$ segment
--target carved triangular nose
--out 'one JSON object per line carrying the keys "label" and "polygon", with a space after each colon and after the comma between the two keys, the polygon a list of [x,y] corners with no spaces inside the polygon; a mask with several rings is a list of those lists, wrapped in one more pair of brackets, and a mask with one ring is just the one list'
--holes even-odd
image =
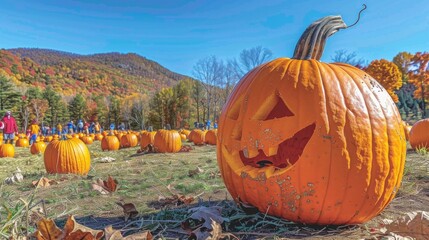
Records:
{"label": "carved triangular nose", "polygon": [[277,118],[287,117],[290,116],[294,116],[294,114],[292,112],[283,101],[281,98],[278,98],[277,104],[274,107],[271,111],[267,116],[265,120],[269,120]]}

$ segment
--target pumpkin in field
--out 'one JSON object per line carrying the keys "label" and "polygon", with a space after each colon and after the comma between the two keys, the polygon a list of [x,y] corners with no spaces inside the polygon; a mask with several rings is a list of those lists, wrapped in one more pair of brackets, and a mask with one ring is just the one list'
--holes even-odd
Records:
{"label": "pumpkin in field", "polygon": [[46,148],[44,154],[44,160],[46,171],[49,173],[56,173],[65,174],[72,173],[76,174],[85,175],[89,172],[90,166],[90,155],[87,145],[79,139],[73,137],[69,139],[65,140],[54,140],[49,143]]}
{"label": "pumpkin in field", "polygon": [[44,142],[49,142],[53,140],[53,136],[45,136],[44,138]]}
{"label": "pumpkin in field", "polygon": [[191,131],[186,129],[183,129],[179,131],[180,134],[184,134],[186,137],[187,139]]}
{"label": "pumpkin in field", "polygon": [[25,135],[24,136],[20,136],[18,140],[16,141],[15,146],[18,147],[29,147],[29,141]]}
{"label": "pumpkin in field", "polygon": [[403,126],[405,133],[406,140],[409,140],[409,134],[411,130],[412,126],[410,126],[407,122],[403,121]]}
{"label": "pumpkin in field", "polygon": [[162,129],[157,131],[154,138],[154,146],[157,151],[163,153],[168,153],[166,152],[173,153],[178,152],[181,148],[182,144],[180,135],[177,131],[171,130],[166,130]]}
{"label": "pumpkin in field", "polygon": [[37,154],[44,153],[46,146],[45,142],[44,142],[39,139],[31,145],[30,150],[31,154]]}
{"label": "pumpkin in field", "polygon": [[413,125],[409,133],[409,140],[410,144],[413,149],[423,148],[424,147],[428,149],[429,149],[429,118],[428,118],[417,121],[414,125]]}
{"label": "pumpkin in field", "polygon": [[118,138],[114,135],[106,135],[101,141],[101,148],[104,152],[106,150],[110,151],[114,151],[119,149],[120,147],[120,143]]}
{"label": "pumpkin in field", "polygon": [[80,137],[80,141],[81,139],[85,144],[89,145],[93,143],[93,141],[94,141],[92,137],[88,135],[89,136],[86,136]]}
{"label": "pumpkin in field", "polygon": [[138,145],[138,140],[137,136],[133,133],[127,133],[121,137],[120,142],[121,147],[126,148],[130,147],[134,147]]}
{"label": "pumpkin in field", "polygon": [[156,132],[152,131],[143,131],[145,132],[141,132],[140,137],[140,145],[141,149],[145,149],[149,144],[154,144],[154,140]]}
{"label": "pumpkin in field", "polygon": [[217,141],[217,130],[215,129],[210,129],[212,130],[208,130],[205,135],[205,142],[208,144],[212,145],[216,145]]}
{"label": "pumpkin in field", "polygon": [[95,133],[94,140],[101,141],[104,137],[104,135],[99,133],[97,133],[96,135]]}
{"label": "pumpkin in field", "polygon": [[290,220],[310,224],[354,224],[366,222],[381,212],[393,198],[401,183],[405,161],[406,145],[401,118],[396,106],[387,92],[377,81],[360,69],[343,63],[328,64],[319,61],[327,37],[346,26],[340,16],[330,16],[313,23],[305,32],[299,41],[293,58],[279,58],[255,68],[243,77],[229,97],[221,113],[218,132],[217,153],[218,164],[225,184],[233,199],[257,207],[259,211]]}
{"label": "pumpkin in field", "polygon": [[0,145],[0,157],[14,157],[15,151],[15,149],[13,145],[11,144],[4,144],[4,143]]}
{"label": "pumpkin in field", "polygon": [[206,131],[204,131],[200,129],[195,129],[191,131],[189,135],[189,140],[191,141],[196,145],[203,145],[205,143],[205,139]]}

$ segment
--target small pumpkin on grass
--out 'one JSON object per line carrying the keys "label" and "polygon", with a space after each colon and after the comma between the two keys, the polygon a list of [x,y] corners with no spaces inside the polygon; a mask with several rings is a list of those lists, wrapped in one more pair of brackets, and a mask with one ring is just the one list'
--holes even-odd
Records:
{"label": "small pumpkin on grass", "polygon": [[37,154],[44,153],[45,149],[46,149],[46,145],[45,142],[38,138],[31,146],[30,149],[31,154]]}
{"label": "small pumpkin on grass", "polygon": [[155,146],[157,152],[164,153],[172,153],[179,152],[181,148],[182,144],[181,138],[179,133],[177,131],[173,130],[166,130],[162,129],[157,131],[154,138],[154,148]]}
{"label": "small pumpkin on grass", "polygon": [[429,118],[428,118],[417,121],[412,127],[409,133],[409,140],[410,144],[413,149],[424,148],[429,149]]}
{"label": "small pumpkin on grass", "polygon": [[90,155],[87,145],[79,139],[75,138],[71,138],[66,140],[54,140],[49,143],[45,150],[44,155],[44,160],[46,171],[49,173],[56,173],[65,174],[72,173],[81,175],[85,175],[89,172],[91,160],[90,159]]}
{"label": "small pumpkin on grass", "polygon": [[101,141],[101,148],[104,152],[105,150],[109,151],[115,151],[119,149],[120,147],[120,142],[118,138],[115,135],[111,134],[110,135],[106,135]]}
{"label": "small pumpkin on grass", "polygon": [[343,63],[326,64],[320,61],[326,38],[341,29],[348,28],[339,16],[329,16],[313,23],[304,33],[296,46],[293,58],[279,58],[255,68],[245,75],[237,85],[224,106],[220,117],[217,142],[217,154],[218,164],[225,184],[234,200],[257,207],[261,212],[298,222],[309,224],[334,225],[363,223],[371,219],[382,211],[394,197],[400,185],[403,173],[406,151],[405,136],[400,115],[396,106],[387,92],[376,80],[360,69]]}
{"label": "small pumpkin on grass", "polygon": [[0,157],[14,157],[15,151],[15,149],[13,145],[8,143],[9,144],[4,144],[3,142],[0,146]]}

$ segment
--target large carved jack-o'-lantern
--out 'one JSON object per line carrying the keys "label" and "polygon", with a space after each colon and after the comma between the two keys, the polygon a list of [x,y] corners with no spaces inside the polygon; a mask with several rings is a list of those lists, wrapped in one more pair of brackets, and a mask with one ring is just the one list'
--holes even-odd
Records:
{"label": "large carved jack-o'-lantern", "polygon": [[330,16],[313,23],[305,32],[298,43],[293,59],[281,58],[262,65],[254,69],[241,79],[225,105],[219,123],[217,153],[218,162],[226,187],[235,200],[255,206],[262,212],[298,222],[313,224],[352,224],[365,222],[380,213],[392,199],[400,186],[405,161],[406,145],[402,122],[396,106],[388,94],[374,79],[364,72],[352,66],[340,63],[328,64],[319,61],[326,38],[337,31],[346,27],[340,16]]}

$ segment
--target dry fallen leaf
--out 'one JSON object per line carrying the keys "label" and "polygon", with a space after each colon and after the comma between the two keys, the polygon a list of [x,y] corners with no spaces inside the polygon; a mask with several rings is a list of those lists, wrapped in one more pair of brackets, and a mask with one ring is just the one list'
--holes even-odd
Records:
{"label": "dry fallen leaf", "polygon": [[135,205],[132,203],[127,203],[125,204],[121,202],[116,202],[116,204],[122,207],[124,212],[125,220],[126,222],[129,219],[135,218],[138,214],[138,210],[137,212]]}
{"label": "dry fallen leaf", "polygon": [[414,212],[409,212],[403,217],[394,221],[390,221],[386,220],[386,224],[383,230],[386,234],[391,234],[394,240],[401,237],[405,239],[429,239],[429,212],[421,211],[416,211]]}
{"label": "dry fallen leaf", "polygon": [[191,177],[192,177],[199,174],[204,172],[204,170],[199,167],[197,167],[197,168],[193,170],[189,170],[188,172],[188,176]]}
{"label": "dry fallen leaf", "polygon": [[179,206],[185,204],[191,204],[195,199],[194,197],[190,196],[186,196],[178,194],[173,194],[172,197],[168,197],[160,196],[158,198],[159,207],[174,206]]}
{"label": "dry fallen leaf", "polygon": [[67,220],[63,230],[59,229],[56,225],[54,221],[50,219],[44,219],[40,220],[37,224],[37,230],[34,235],[37,240],[71,240],[79,239],[86,240],[99,240],[104,236],[104,232],[99,230],[94,230],[92,229],[77,223],[72,215]]}
{"label": "dry fallen leaf", "polygon": [[120,231],[118,230],[113,229],[111,225],[105,228],[105,239],[108,240],[152,240],[153,238],[152,234],[148,231],[141,232],[135,233],[126,237],[123,237]]}
{"label": "dry fallen leaf", "polygon": [[58,183],[56,180],[51,180],[45,177],[41,177],[39,180],[33,181],[32,180],[32,185],[36,188],[43,187],[45,188],[55,184],[59,184]]}
{"label": "dry fallen leaf", "polygon": [[109,176],[107,180],[107,181],[99,179],[92,183],[92,186],[93,190],[99,191],[102,194],[107,194],[113,192],[115,192],[118,188],[119,187],[118,184],[117,180],[116,180],[110,176]]}
{"label": "dry fallen leaf", "polygon": [[[190,232],[190,238],[195,239],[218,239],[222,235],[221,230],[220,224],[222,224],[226,219],[221,216],[221,207],[206,207],[202,206],[200,207],[192,208],[187,211],[189,212],[193,212],[190,217],[183,221],[181,225],[184,230]],[[216,236],[218,238],[212,238]]]}
{"label": "dry fallen leaf", "polygon": [[54,221],[50,219],[43,219],[37,223],[37,231],[35,232],[35,236],[37,240],[55,240],[64,238],[63,231],[57,227]]}

